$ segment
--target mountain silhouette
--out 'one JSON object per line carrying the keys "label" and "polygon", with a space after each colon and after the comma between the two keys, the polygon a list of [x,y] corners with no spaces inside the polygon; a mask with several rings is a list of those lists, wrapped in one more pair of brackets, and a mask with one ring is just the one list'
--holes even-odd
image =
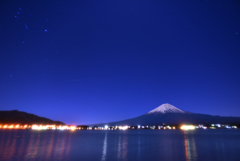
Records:
{"label": "mountain silhouette", "polygon": [[0,124],[49,124],[64,125],[65,123],[58,121],[54,121],[47,118],[42,117],[32,114],[29,113],[16,110],[11,110],[13,111],[0,111]]}
{"label": "mountain silhouette", "polygon": [[100,126],[105,125],[114,126],[119,125],[117,126],[124,125],[134,126],[141,125],[152,125],[173,124],[223,124],[240,124],[240,117],[234,117],[216,116],[205,114],[201,114],[188,112],[177,108],[174,106],[167,103],[160,106],[147,113],[137,117],[120,121],[106,123],[96,124],[96,126]]}

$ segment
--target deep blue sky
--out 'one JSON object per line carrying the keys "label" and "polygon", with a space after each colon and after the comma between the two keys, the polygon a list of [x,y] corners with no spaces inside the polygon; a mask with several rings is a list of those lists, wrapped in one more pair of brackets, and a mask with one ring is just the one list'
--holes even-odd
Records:
{"label": "deep blue sky", "polygon": [[240,116],[240,0],[151,0],[146,1],[134,0],[99,0],[95,1],[85,0],[64,1],[34,0],[1,0],[0,5],[0,110],[11,110],[15,109],[32,113],[55,120],[59,120],[69,124],[84,124],[116,121],[138,116],[147,112],[164,103],[169,103],[183,110],[199,113],[228,116]]}

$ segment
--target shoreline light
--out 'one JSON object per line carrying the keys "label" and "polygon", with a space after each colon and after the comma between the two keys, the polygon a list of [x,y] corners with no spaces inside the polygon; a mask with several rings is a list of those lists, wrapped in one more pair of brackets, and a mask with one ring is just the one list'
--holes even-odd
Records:
{"label": "shoreline light", "polygon": [[108,128],[108,125],[105,125],[105,130],[109,129]]}
{"label": "shoreline light", "polygon": [[[118,130],[137,129],[177,129],[179,128],[171,125],[165,126],[156,125],[158,126],[141,126],[143,125],[131,126],[126,125],[124,126],[117,126],[119,125],[114,126],[110,126],[108,125],[102,126],[86,127],[86,126],[83,128],[79,126],[69,125],[46,125],[38,124],[30,125],[24,124],[26,125],[16,124],[0,124],[0,129],[23,129],[42,130],[74,130],[79,129],[79,130],[83,129],[92,130]],[[185,130],[193,130],[197,128],[198,129],[208,129],[208,128],[212,129],[216,129],[220,128],[225,129],[235,129],[239,128],[235,125],[219,124],[213,124],[209,127],[200,124],[198,125],[181,125],[180,129]]]}
{"label": "shoreline light", "polygon": [[192,125],[184,125],[180,127],[182,128],[180,129],[185,130],[194,130],[196,127]]}
{"label": "shoreline light", "polygon": [[119,126],[119,130],[127,130],[128,128],[128,126]]}

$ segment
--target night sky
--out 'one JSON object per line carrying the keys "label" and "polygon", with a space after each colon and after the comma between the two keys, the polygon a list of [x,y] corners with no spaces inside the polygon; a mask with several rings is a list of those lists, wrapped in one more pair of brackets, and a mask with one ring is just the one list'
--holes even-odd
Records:
{"label": "night sky", "polygon": [[75,0],[71,1],[57,0],[0,0],[0,110],[19,110],[67,123],[76,125],[117,121],[142,115],[164,103],[169,103],[183,110],[198,113],[227,116],[240,116],[240,0],[234,0],[141,0]]}

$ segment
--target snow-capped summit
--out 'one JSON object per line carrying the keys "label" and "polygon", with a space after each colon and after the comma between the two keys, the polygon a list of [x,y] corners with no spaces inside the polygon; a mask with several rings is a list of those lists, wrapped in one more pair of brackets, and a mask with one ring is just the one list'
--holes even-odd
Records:
{"label": "snow-capped summit", "polygon": [[163,104],[153,110],[147,113],[150,114],[157,114],[162,113],[160,114],[171,113],[189,113],[187,112],[186,112],[177,108],[174,106],[170,104],[166,103],[164,104]]}

